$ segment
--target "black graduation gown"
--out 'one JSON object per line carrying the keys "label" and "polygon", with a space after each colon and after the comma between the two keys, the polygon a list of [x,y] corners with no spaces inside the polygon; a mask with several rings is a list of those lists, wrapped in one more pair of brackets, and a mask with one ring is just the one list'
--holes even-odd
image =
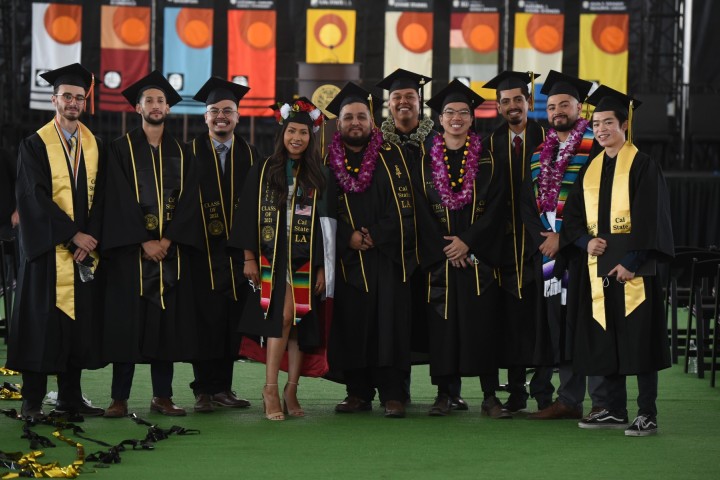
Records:
{"label": "black graduation gown", "polygon": [[[577,250],[580,260],[575,264],[577,272],[568,288],[568,317],[574,324],[573,369],[587,375],[607,375],[616,374],[631,375],[651,372],[670,367],[670,360],[666,318],[663,303],[662,286],[657,276],[643,277],[646,300],[625,318],[624,286],[611,278],[604,291],[607,329],[603,330],[599,323],[593,319],[587,252],[580,249],[572,243],[587,233],[582,181],[587,170],[583,170],[576,181],[565,205],[564,224],[561,234],[561,248]],[[669,261],[674,251],[670,218],[669,197],[660,166],[648,155],[638,152],[630,169],[630,206],[632,226],[629,250],[647,250],[647,255],[659,261]],[[615,161],[605,156],[601,179],[599,205],[599,233],[608,233],[610,229],[610,207]],[[602,161],[602,157],[591,161]]]}
{"label": "black graduation gown", "polygon": [[224,173],[221,167],[220,157],[213,154],[214,146],[208,134],[203,134],[194,139],[189,145],[188,151],[197,167],[200,186],[200,207],[204,213],[204,223],[199,224],[203,231],[204,249],[190,256],[198,325],[198,343],[196,359],[237,358],[240,346],[241,336],[238,331],[238,324],[248,291],[247,281],[243,275],[243,263],[230,258],[226,251],[228,234],[240,217],[249,213],[246,209],[238,210],[242,189],[252,165],[260,161],[257,150],[236,134],[231,155],[227,153]]}
{"label": "black graduation gown", "polygon": [[[422,162],[426,163],[424,185],[421,171],[413,170],[413,180],[416,197],[416,213],[419,233],[418,238],[421,265],[426,281],[432,271],[434,276],[447,260],[442,249],[450,243],[443,236],[457,236],[469,246],[469,252],[479,260],[477,267],[457,268],[447,265],[447,318],[444,318],[444,302],[427,303],[427,289],[424,296],[429,333],[430,373],[433,377],[450,375],[471,376],[494,372],[497,367],[498,328],[500,320],[498,316],[498,287],[494,272],[501,249],[500,237],[496,231],[501,222],[505,200],[504,170],[495,164],[491,154],[485,150],[481,155],[474,186],[478,196],[477,205],[485,207],[473,223],[476,206],[471,203],[458,210],[447,210],[450,229],[434,214],[425,191],[435,191],[430,167],[431,157],[427,154]],[[447,151],[453,177],[457,176],[462,158],[462,151]],[[480,293],[478,296],[476,277],[480,282]]]}
{"label": "black graduation gown", "polygon": [[[266,319],[260,304],[260,291],[249,293],[238,327],[241,333],[258,337],[282,338],[283,310],[285,297],[287,264],[287,208],[281,208],[279,215],[279,232],[273,263],[274,288],[271,293],[270,306]],[[228,243],[228,249],[233,257],[242,262],[245,249],[253,251],[255,258],[259,259],[258,204],[259,199],[261,170],[267,159],[255,164],[251,169],[244,187],[241,202],[243,213],[237,220]],[[320,300],[319,296],[311,295],[311,309],[297,325],[297,337],[300,348],[304,351],[311,351],[322,344],[324,340],[318,316]],[[326,191],[318,199],[314,213],[314,226],[316,230],[313,234],[313,262],[310,273],[310,289],[314,288],[317,268],[324,267],[324,251],[322,230],[319,218],[322,210],[319,205],[322,199],[327,199],[334,195],[334,185],[329,185],[329,174],[323,166],[326,182]],[[250,290],[247,281],[243,288]]]}
{"label": "black graduation gown", "polygon": [[[127,137],[122,136],[112,142],[109,153],[103,252],[106,263],[109,282],[105,298],[105,323],[103,345],[105,359],[109,362],[187,361],[195,358],[197,343],[196,311],[193,292],[193,278],[190,274],[190,255],[193,248],[199,251],[203,248],[202,229],[200,224],[197,175],[192,158],[184,152],[183,190],[177,201],[170,225],[165,225],[163,236],[172,241],[172,246],[163,262],[176,262],[180,251],[180,278],[175,285],[164,292],[164,309],[141,295],[140,255],[142,251],[142,243],[155,238],[145,227],[144,213],[136,197],[135,179]],[[144,185],[142,171],[153,170],[151,148],[141,127],[129,132],[140,182],[139,189],[157,190],[154,184]],[[179,167],[181,144],[167,133],[162,138],[163,165]],[[159,172],[159,155],[155,154],[156,168]],[[145,269],[152,261],[142,260]]]}
{"label": "black graduation gown", "polygon": [[63,372],[70,366],[77,368],[99,368],[103,366],[99,347],[102,334],[102,294],[104,267],[102,260],[95,272],[95,279],[86,283],[80,280],[78,268],[74,263],[75,321],[56,307],[56,245],[67,244],[78,231],[89,234],[101,243],[103,204],[105,188],[105,157],[101,142],[96,138],[99,156],[93,204],[89,213],[87,206],[87,184],[84,154],[80,158],[77,184],[73,190],[74,221],[52,199],[52,177],[46,146],[37,133],[22,141],[19,148],[17,181],[16,186],[17,206],[21,220],[19,231],[20,258],[14,311],[10,322],[7,367],[14,370],[50,373]]}
{"label": "black graduation gown", "polygon": [[[401,227],[391,181],[379,158],[368,190],[361,193],[344,193],[338,184],[338,211],[341,212],[340,201],[349,203],[356,229],[368,228],[375,247],[362,252],[362,265],[359,252],[348,247],[354,230],[347,215],[338,215],[336,243],[337,259],[335,294],[328,352],[329,364],[332,378],[342,378],[342,371],[372,367],[391,367],[409,372],[410,366],[411,313],[408,307],[410,300],[410,282],[403,279]],[[380,153],[390,163],[400,162],[400,148],[393,144],[384,144],[390,150],[380,149]],[[357,153],[345,149],[349,165],[360,168],[364,151]],[[367,282],[367,292],[364,285],[363,275]],[[335,175],[331,174],[332,181],[337,182]]]}
{"label": "black graduation gown", "polygon": [[522,189],[528,186],[524,180],[530,177],[530,158],[537,147],[544,141],[545,133],[543,127],[533,120],[528,120],[523,145],[524,155],[515,155],[508,126],[505,122],[489,136],[484,139],[483,147],[491,151],[497,165],[505,170],[505,187],[508,191],[503,214],[503,225],[498,233],[503,236],[502,245],[499,284],[502,290],[499,317],[501,321],[503,345],[501,352],[501,363],[502,367],[532,365],[536,339],[536,319],[544,307],[533,266],[533,252],[537,250],[522,220],[521,209]]}

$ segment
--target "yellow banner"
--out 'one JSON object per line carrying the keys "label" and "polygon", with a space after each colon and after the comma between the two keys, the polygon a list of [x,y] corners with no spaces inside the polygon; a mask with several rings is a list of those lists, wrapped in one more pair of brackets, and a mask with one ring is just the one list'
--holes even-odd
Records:
{"label": "yellow banner", "polygon": [[356,11],[349,10],[307,9],[306,59],[306,63],[338,63],[345,64],[354,63],[356,24]]}
{"label": "yellow banner", "polygon": [[580,14],[579,63],[579,77],[588,80],[597,82],[622,92],[627,92],[629,16],[625,14]]}

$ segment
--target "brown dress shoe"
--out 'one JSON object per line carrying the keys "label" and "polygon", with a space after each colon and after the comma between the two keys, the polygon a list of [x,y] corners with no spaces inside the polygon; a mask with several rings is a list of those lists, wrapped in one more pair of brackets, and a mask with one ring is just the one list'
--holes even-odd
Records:
{"label": "brown dress shoe", "polygon": [[428,412],[428,416],[447,416],[451,411],[452,407],[451,398],[446,394],[439,394],[436,398],[434,403]]}
{"label": "brown dress shoe", "polygon": [[212,399],[212,396],[209,394],[197,394],[196,397],[196,401],[193,408],[195,412],[202,413],[206,413],[213,412],[214,410]]}
{"label": "brown dress shoe", "polygon": [[217,406],[233,408],[246,408],[252,406],[248,400],[239,398],[235,395],[235,392],[229,391],[225,391],[212,395],[212,403]]}
{"label": "brown dress shoe", "polygon": [[103,417],[108,418],[120,418],[124,417],[128,415],[128,409],[127,400],[117,400],[113,399],[109,407],[104,411]]}
{"label": "brown dress shoe", "polygon": [[488,398],[483,401],[481,405],[481,409],[482,413],[494,419],[512,419],[512,414],[508,411],[504,409],[498,398],[493,396]]}
{"label": "brown dress shoe", "polygon": [[153,397],[151,403],[150,410],[160,413],[167,416],[186,416],[186,411],[182,408],[177,406],[172,402],[171,398],[161,397]]}
{"label": "brown dress shoe", "polygon": [[406,414],[404,403],[400,401],[396,400],[389,400],[385,402],[385,411],[384,416],[387,418],[404,418]]}
{"label": "brown dress shoe", "polygon": [[582,407],[578,408],[574,408],[566,405],[559,400],[555,400],[549,407],[534,413],[527,416],[528,419],[533,420],[549,420],[572,419],[582,419]]}
{"label": "brown dress shoe", "polygon": [[372,411],[372,406],[371,402],[362,399],[358,397],[352,396],[348,396],[341,402],[336,405],[335,410],[338,413],[353,413],[363,411]]}

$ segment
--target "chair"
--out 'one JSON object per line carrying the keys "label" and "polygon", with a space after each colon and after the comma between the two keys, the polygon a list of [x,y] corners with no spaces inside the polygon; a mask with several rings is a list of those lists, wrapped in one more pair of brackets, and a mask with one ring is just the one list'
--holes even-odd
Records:
{"label": "chair", "polygon": [[710,306],[704,302],[704,296],[708,296],[711,292],[708,281],[715,279],[720,261],[720,256],[715,258],[703,261],[696,259],[693,263],[691,271],[690,304],[688,311],[687,331],[688,333],[685,352],[685,373],[688,373],[688,367],[690,355],[690,346],[693,324],[693,317],[695,317],[697,324],[695,331],[695,339],[697,347],[697,374],[698,378],[704,378],[706,345],[706,334],[710,324],[705,318],[705,312],[710,310]]}
{"label": "chair", "polygon": [[711,362],[711,387],[715,387],[716,380],[718,341],[720,326],[720,264],[718,267],[714,285],[714,299],[715,297],[712,321],[713,323],[713,336]]}

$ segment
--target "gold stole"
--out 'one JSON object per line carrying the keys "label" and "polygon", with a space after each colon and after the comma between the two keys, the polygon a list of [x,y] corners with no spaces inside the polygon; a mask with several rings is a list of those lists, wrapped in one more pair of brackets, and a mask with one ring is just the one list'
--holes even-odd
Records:
{"label": "gold stole", "polygon": [[[627,234],[631,233],[630,198],[629,191],[630,171],[634,158],[638,151],[636,147],[627,141],[618,153],[612,186],[610,217],[610,231],[619,234]],[[598,233],[600,183],[601,179],[604,154],[604,150],[589,164],[583,180],[583,189],[588,233],[594,236]],[[606,331],[606,316],[604,298],[603,278],[597,276],[597,266],[598,260],[596,256],[588,255],[588,269],[591,288],[593,317]],[[636,277],[624,283],[625,309],[625,316],[630,315],[645,299],[644,282],[642,277]]]}
{"label": "gold stole", "polygon": [[[52,178],[52,199],[71,219],[75,219],[73,200],[74,179],[71,177],[68,162],[73,160],[68,157],[69,153],[64,136],[53,120],[38,130],[38,134],[46,146]],[[75,303],[74,266],[73,255],[64,244],[55,246],[56,266],[56,306],[73,320],[75,319]],[[99,154],[97,144],[94,136],[82,123],[78,122],[79,137],[78,150],[78,159],[82,154],[85,164],[87,182],[88,212],[92,206]],[[94,251],[90,253],[94,261],[94,270],[99,262],[99,255]],[[80,168],[78,163],[75,168]]]}

